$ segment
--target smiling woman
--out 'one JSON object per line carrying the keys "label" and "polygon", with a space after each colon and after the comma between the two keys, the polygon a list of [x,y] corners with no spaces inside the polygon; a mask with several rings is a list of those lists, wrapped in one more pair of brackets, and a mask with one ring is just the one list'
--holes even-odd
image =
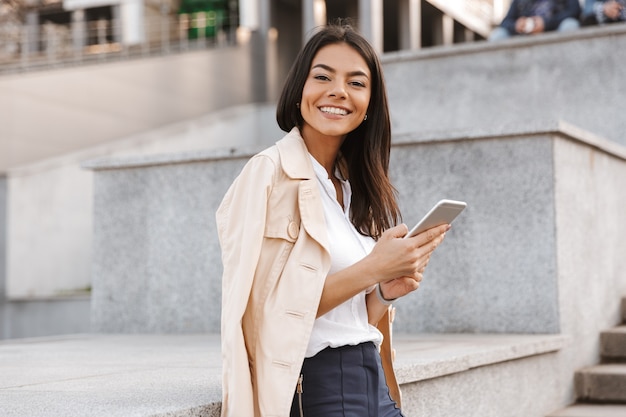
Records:
{"label": "smiling woman", "polygon": [[388,174],[391,136],[388,106],[380,62],[370,44],[350,26],[329,25],[321,28],[304,46],[287,77],[277,108],[277,123],[288,134],[274,146],[252,157],[229,189],[217,212],[217,222],[224,267],[222,295],[223,417],[247,416],[400,417],[400,393],[391,362],[390,325],[391,302],[417,289],[432,253],[450,226],[444,225],[403,240],[408,228],[399,222],[400,214]]}
{"label": "smiling woman", "polygon": [[[345,138],[346,134],[354,130],[364,121],[370,99],[371,91],[369,83],[370,73],[366,63],[359,53],[346,43],[329,45],[321,49],[315,57],[309,76],[303,88],[300,109],[304,122],[301,129],[301,133],[310,152],[319,160],[324,159],[324,155],[316,155],[316,153],[335,153]],[[323,163],[331,178],[334,158]]]}

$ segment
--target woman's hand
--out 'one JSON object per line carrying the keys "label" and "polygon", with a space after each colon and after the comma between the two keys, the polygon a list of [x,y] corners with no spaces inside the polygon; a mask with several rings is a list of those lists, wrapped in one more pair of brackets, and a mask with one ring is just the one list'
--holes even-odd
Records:
{"label": "woman's hand", "polygon": [[425,231],[411,238],[402,240],[409,241],[413,244],[410,248],[415,256],[412,269],[394,279],[380,283],[382,296],[387,299],[395,299],[403,296],[418,289],[423,277],[424,272],[432,254],[445,237],[445,233],[450,229],[450,225],[445,224]]}
{"label": "woman's hand", "polygon": [[411,238],[401,239],[408,231],[405,225],[400,225],[386,231],[381,237],[372,251],[370,256],[379,270],[379,279],[383,295],[388,299],[398,298],[417,289],[423,277],[424,271],[434,250],[443,240],[446,232],[451,227],[446,224],[425,231]]}
{"label": "woman's hand", "polygon": [[[416,289],[431,255],[434,250],[442,241],[445,233],[449,228],[447,224],[430,229],[411,238],[403,239],[408,231],[406,225],[402,224],[385,231],[376,244],[370,254],[351,266],[336,272],[327,276],[317,313],[317,318],[358,293],[372,286],[389,281],[396,281],[384,284],[383,295],[390,298],[396,298]],[[385,307],[381,302],[368,302],[368,315],[372,323],[376,323],[382,316]],[[376,293],[370,293],[367,300],[376,297]]]}
{"label": "woman's hand", "polygon": [[[373,264],[368,264],[371,272],[377,275],[377,280],[383,297],[388,300],[396,299],[418,289],[426,267],[434,250],[443,240],[450,226],[446,224],[425,231],[411,238],[401,239],[408,231],[405,225],[400,225],[386,231],[381,237],[368,257],[368,261],[373,260]],[[376,325],[380,319],[388,309],[388,306],[378,301],[374,292],[367,295],[368,320],[372,325]]]}

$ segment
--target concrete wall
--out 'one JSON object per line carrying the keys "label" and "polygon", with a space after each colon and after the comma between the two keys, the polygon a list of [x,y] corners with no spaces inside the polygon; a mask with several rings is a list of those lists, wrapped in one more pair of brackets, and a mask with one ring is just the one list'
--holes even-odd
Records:
{"label": "concrete wall", "polygon": [[[494,131],[489,135],[467,132],[460,136],[396,138],[392,156],[392,177],[399,191],[405,222],[414,222],[440,197],[467,200],[468,208],[456,222],[430,264],[420,292],[398,302],[395,329],[400,332],[472,332],[557,333],[563,331],[574,334],[593,333],[616,322],[621,293],[626,292],[626,277],[621,272],[624,260],[603,256],[625,246],[623,212],[625,195],[626,153],[622,147],[587,136],[572,128],[554,123],[541,129],[524,127],[510,132]],[[222,196],[250,153],[215,152],[159,158],[136,158],[101,160],[90,165],[96,170],[94,243],[93,310],[95,329],[105,331],[219,331],[220,257],[213,216]],[[566,189],[578,187],[582,175],[592,184],[603,183],[592,194],[612,203],[592,205],[593,210],[573,211],[571,206],[588,207],[589,192],[563,196]],[[607,163],[571,177],[565,169],[572,159],[591,153]],[[592,308],[612,313],[597,313],[592,320],[579,321],[578,310],[588,302],[596,302]],[[583,282],[603,296],[592,300],[566,296],[579,290]],[[591,281],[580,267],[583,262],[589,265],[603,264],[602,278]],[[577,225],[587,217],[602,223],[602,227],[580,229]],[[584,258],[574,255],[584,252],[590,240],[598,246]],[[586,352],[593,355],[598,341],[591,337]],[[578,238],[579,233],[588,235],[586,240]]]}
{"label": "concrete wall", "polygon": [[626,146],[626,118],[622,116],[626,104],[626,89],[620,69],[626,61],[626,25],[608,25],[604,27],[586,28],[567,34],[549,33],[541,36],[525,38],[521,37],[498,43],[477,43],[456,45],[450,48],[436,48],[414,52],[405,51],[386,55],[383,59],[389,95],[394,132],[398,134],[416,132],[488,129],[495,125],[502,126],[524,122],[563,120]]}
{"label": "concrete wall", "polygon": [[51,296],[70,291],[84,290],[90,287],[91,255],[90,239],[92,231],[91,219],[92,201],[90,197],[91,179],[90,174],[81,172],[77,164],[59,165],[52,169],[12,175],[8,179],[8,187],[10,194],[7,210],[8,219],[10,226],[7,236],[8,251],[7,256],[7,297],[16,298]]}
{"label": "concrete wall", "polygon": [[555,189],[552,146],[555,137],[551,132],[539,131],[531,135],[519,137],[507,135],[501,140],[491,137],[455,141],[413,142],[394,146],[391,174],[399,193],[404,220],[408,225],[418,220],[440,199],[447,198],[467,201],[468,207],[455,222],[444,243],[429,264],[424,284],[418,293],[397,302],[397,330],[409,332],[486,332],[559,333],[559,324],[555,222]]}
{"label": "concrete wall", "polygon": [[216,247],[217,237],[214,214],[227,185],[237,174],[245,159],[219,159],[208,162],[201,157],[197,162],[173,163],[114,169],[97,170],[95,174],[94,255],[92,306],[92,326],[95,331],[114,332],[217,332],[220,327],[221,293],[221,256]]}
{"label": "concrete wall", "polygon": [[90,321],[90,295],[61,297],[36,299],[7,300],[3,310],[4,323],[0,322],[3,326],[0,330],[0,339],[8,339],[52,336],[62,334],[70,334],[87,333],[91,332]]}

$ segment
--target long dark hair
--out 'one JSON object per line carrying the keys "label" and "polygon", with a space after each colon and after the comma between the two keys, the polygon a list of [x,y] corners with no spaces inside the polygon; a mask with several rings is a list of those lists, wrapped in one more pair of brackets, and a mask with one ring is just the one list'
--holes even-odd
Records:
{"label": "long dark hair", "polygon": [[367,64],[371,74],[371,95],[366,120],[353,131],[348,134],[341,147],[341,152],[347,163],[350,182],[353,194],[351,210],[351,221],[362,234],[378,239],[385,229],[395,225],[401,218],[394,190],[388,175],[391,140],[390,119],[385,85],[381,66],[377,54],[368,42],[348,24],[333,24],[322,27],[311,37],[297,57],[286,79],[277,107],[277,121],[281,129],[287,132],[294,127],[302,128],[303,118],[297,105],[301,100],[303,88],[308,77],[313,59],[320,49],[330,44],[345,43],[359,53]]}

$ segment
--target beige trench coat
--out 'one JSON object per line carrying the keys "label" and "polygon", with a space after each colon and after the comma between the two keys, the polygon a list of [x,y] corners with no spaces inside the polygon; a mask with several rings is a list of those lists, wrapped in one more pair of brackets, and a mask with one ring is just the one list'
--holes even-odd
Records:
{"label": "beige trench coat", "polygon": [[[298,130],[296,127],[274,146],[251,158],[226,194],[216,214],[223,263],[221,336],[222,340],[223,380],[222,417],[288,417],[289,411],[330,263],[329,246],[319,188],[307,150]],[[400,404],[400,392],[393,372],[390,327],[390,310],[378,325],[384,337],[381,355],[392,397]]]}

